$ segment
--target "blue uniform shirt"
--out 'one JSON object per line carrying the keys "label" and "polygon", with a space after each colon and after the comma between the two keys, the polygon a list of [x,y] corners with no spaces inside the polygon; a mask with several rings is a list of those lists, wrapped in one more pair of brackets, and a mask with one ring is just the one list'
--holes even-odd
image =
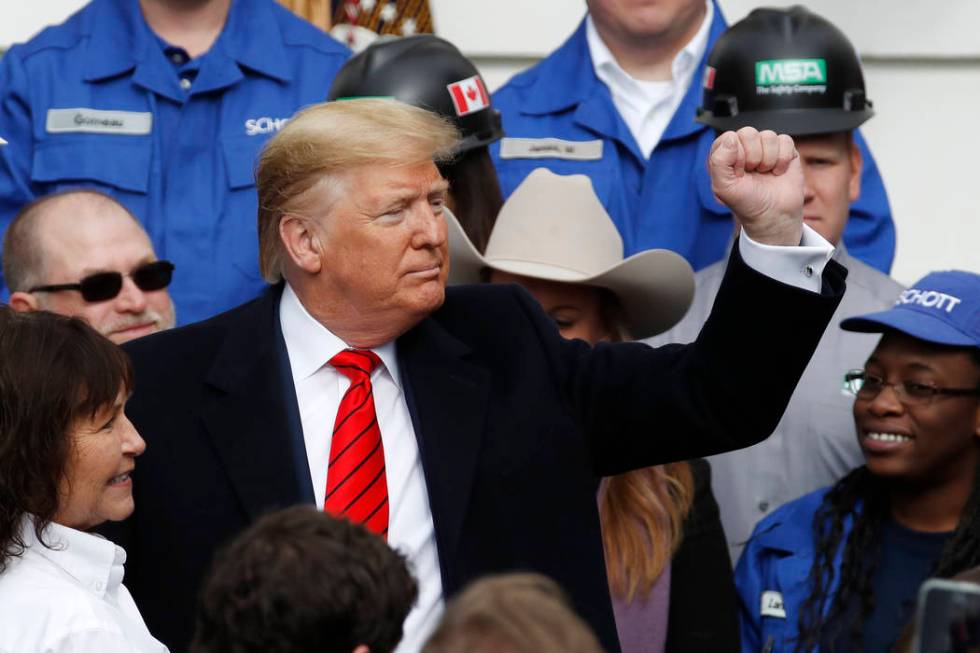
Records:
{"label": "blue uniform shirt", "polygon": [[[508,138],[554,138],[573,142],[541,148],[529,158],[502,158],[500,141],[490,147],[505,197],[536,167],[545,166],[559,174],[587,174],[591,179],[597,193],[622,235],[626,255],[653,248],[667,248],[684,255],[696,270],[722,258],[733,230],[730,214],[713,196],[705,162],[715,134],[711,128],[694,121],[701,98],[700,82],[707,54],[727,26],[716,5],[706,52],[684,97],[648,161],[641,153],[634,137],[616,109],[607,86],[596,77],[587,42],[585,21],[559,49],[535,66],[515,76],[493,95],[493,105],[502,112],[503,127]],[[874,161],[860,133],[854,132],[864,160],[861,198],[852,205],[850,220],[844,232],[844,241],[850,254],[887,274],[894,256],[895,232],[887,197]]]}
{"label": "blue uniform shirt", "polygon": [[24,203],[40,195],[76,186],[94,187],[115,196],[145,225],[158,255],[177,264],[171,289],[180,324],[199,320],[255,297],[264,285],[257,268],[257,203],[253,174],[258,151],[298,108],[324,100],[334,75],[350,55],[348,49],[270,0],[233,0],[224,30],[208,52],[192,62],[176,60],[180,51],[165,44],[148,29],[136,0],[94,0],[59,26],[47,28],[28,43],[12,47],[0,61],[0,132],[10,143],[0,150],[0,233]]}

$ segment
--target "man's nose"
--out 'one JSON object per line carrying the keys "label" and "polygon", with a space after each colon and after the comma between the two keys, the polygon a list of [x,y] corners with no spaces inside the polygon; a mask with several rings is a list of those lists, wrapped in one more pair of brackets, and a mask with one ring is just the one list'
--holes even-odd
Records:
{"label": "man's nose", "polygon": [[117,311],[131,313],[141,313],[147,309],[147,301],[145,292],[139,288],[129,276],[123,276],[123,284],[119,294],[115,300],[115,306]]}
{"label": "man's nose", "polygon": [[446,219],[441,209],[436,209],[428,204],[421,210],[413,237],[413,246],[418,249],[427,248],[439,248],[446,242],[447,234]]}
{"label": "man's nose", "polygon": [[804,182],[804,203],[811,201],[815,195],[814,187],[812,183],[812,174],[808,169],[806,163],[802,163]]}

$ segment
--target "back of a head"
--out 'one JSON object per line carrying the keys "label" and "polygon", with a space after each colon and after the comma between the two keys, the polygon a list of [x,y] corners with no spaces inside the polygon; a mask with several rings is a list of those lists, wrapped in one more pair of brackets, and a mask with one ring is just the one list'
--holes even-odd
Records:
{"label": "back of a head", "polygon": [[362,644],[373,653],[386,653],[393,650],[402,637],[402,625],[417,596],[417,585],[409,573],[404,558],[389,548],[384,541],[361,526],[331,516],[308,506],[297,506],[264,516],[217,556],[211,573],[201,592],[193,652],[200,653],[349,653]]}
{"label": "back of a head", "polygon": [[432,111],[453,122],[462,136],[455,153],[462,153],[478,147],[485,147],[503,136],[500,114],[491,107],[488,91],[476,67],[451,43],[434,35],[422,34],[411,36],[377,41],[348,61],[335,78],[328,95],[329,100],[372,97],[393,98],[405,103]]}
{"label": "back of a head", "polygon": [[747,126],[800,136],[849,131],[855,129],[874,114],[866,95],[863,74],[855,49],[845,35],[829,21],[801,6],[786,9],[760,8],[729,28],[717,41],[708,58],[703,83],[703,98],[697,120],[720,131],[735,130]]}
{"label": "back of a head", "polygon": [[424,648],[422,653],[599,653],[603,650],[587,624],[571,610],[557,584],[542,575],[529,573],[515,573],[488,577],[476,581],[449,604],[440,624]]}

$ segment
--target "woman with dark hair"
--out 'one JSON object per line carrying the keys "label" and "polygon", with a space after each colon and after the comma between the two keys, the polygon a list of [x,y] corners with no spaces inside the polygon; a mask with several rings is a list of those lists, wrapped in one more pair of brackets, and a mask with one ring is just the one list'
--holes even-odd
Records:
{"label": "woman with dark hair", "polygon": [[[448,218],[451,257],[450,284],[483,281],[520,284],[538,300],[565,338],[579,338],[591,344],[646,338],[669,328],[683,316],[693,296],[693,274],[689,265],[677,254],[663,250],[646,251],[624,260],[622,240],[584,175],[558,176],[544,168],[535,170],[512,194],[499,214],[484,255],[479,254],[452,218]],[[716,503],[710,487],[710,466],[702,459],[644,468],[598,482],[598,507],[610,589],[621,647],[625,653],[710,651],[714,653],[737,650],[737,604],[731,577],[731,565]]]}
{"label": "woman with dark hair", "polygon": [[929,576],[950,577],[980,563],[980,334],[980,274],[952,271],[930,274],[900,296],[893,309],[842,321],[845,330],[884,334],[862,370],[847,372],[844,387],[855,395],[854,414],[865,463],[832,486],[789,503],[759,523],[740,560],[735,576],[742,602],[742,651],[889,652],[911,616],[920,584]]}
{"label": "woman with dark hair", "polygon": [[122,584],[125,551],[100,537],[86,532],[106,520],[119,521],[133,513],[132,478],[134,459],[146,446],[122,410],[132,387],[132,372],[127,355],[81,320],[45,312],[17,313],[0,305],[0,606],[0,650],[23,652],[158,652],[167,650],[147,630],[126,588]]}
{"label": "woman with dark hair", "polygon": [[388,97],[435,112],[451,122],[459,131],[462,138],[452,162],[440,165],[440,171],[451,185],[447,205],[456,216],[473,244],[482,253],[504,199],[487,146],[503,137],[499,112],[493,109],[488,91],[476,67],[452,43],[428,33],[400,38],[382,38],[351,58],[337,74],[328,95],[329,100],[348,99],[356,97]]}

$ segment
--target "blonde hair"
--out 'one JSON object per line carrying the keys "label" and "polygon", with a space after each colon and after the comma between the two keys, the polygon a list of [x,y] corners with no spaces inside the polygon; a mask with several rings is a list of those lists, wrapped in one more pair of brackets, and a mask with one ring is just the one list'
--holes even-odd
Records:
{"label": "blonde hair", "polygon": [[600,520],[608,576],[612,593],[630,603],[637,595],[646,597],[682,542],[684,522],[689,512],[693,498],[693,477],[690,466],[686,461],[640,469],[604,479],[600,487]]}
{"label": "blonde hair", "polygon": [[283,215],[293,212],[302,213],[310,209],[308,192],[319,184],[336,185],[345,173],[359,167],[372,164],[403,165],[429,160],[439,163],[449,161],[459,140],[458,131],[450,122],[434,113],[398,101],[382,99],[357,99],[316,104],[300,112],[273,138],[267,143],[260,156],[256,172],[260,269],[266,281],[276,283],[281,280],[284,251],[279,234],[279,223]]}
{"label": "blonde hair", "polygon": [[439,625],[423,649],[421,653],[602,653],[603,649],[586,623],[572,611],[558,585],[547,577],[533,573],[512,573],[485,577],[470,584],[457,598],[450,602]]}

